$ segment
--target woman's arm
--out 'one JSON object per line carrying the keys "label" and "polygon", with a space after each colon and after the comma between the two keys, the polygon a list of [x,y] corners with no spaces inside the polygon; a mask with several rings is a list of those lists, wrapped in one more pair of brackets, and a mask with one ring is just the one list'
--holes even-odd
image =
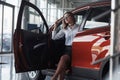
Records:
{"label": "woman's arm", "polygon": [[59,39],[63,37],[64,37],[65,34],[63,29],[62,29],[57,33],[54,29],[52,32],[52,39],[55,40]]}
{"label": "woman's arm", "polygon": [[62,26],[63,26],[61,30],[60,30],[57,34],[56,29],[58,26],[58,24],[59,20],[56,21],[54,25],[54,27],[52,33],[52,39],[55,40],[59,39],[63,37],[64,37],[65,33],[64,34],[64,29],[65,29],[67,25],[64,20],[63,18],[62,22]]}

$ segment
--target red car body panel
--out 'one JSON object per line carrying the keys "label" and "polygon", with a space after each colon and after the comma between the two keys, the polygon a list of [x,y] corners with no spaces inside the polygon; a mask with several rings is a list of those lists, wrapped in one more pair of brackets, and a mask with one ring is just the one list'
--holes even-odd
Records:
{"label": "red car body panel", "polygon": [[[94,31],[89,30],[81,32],[79,32],[75,38],[74,38],[72,46],[72,67],[84,68],[95,69],[100,69],[101,65],[101,63],[99,63],[95,65],[92,64],[93,61],[106,57],[109,53],[110,39],[106,39],[105,36],[106,34],[104,33],[107,33],[110,29],[109,27],[105,27],[103,28],[99,28],[99,31],[98,28],[94,29],[95,30],[91,29]],[[92,32],[90,34],[89,31]]]}

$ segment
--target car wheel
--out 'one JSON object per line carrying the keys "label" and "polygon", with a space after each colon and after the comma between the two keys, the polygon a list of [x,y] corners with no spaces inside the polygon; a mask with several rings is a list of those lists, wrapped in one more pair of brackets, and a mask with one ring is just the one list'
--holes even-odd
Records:
{"label": "car wheel", "polygon": [[108,61],[103,69],[102,78],[102,80],[109,80],[109,63]]}

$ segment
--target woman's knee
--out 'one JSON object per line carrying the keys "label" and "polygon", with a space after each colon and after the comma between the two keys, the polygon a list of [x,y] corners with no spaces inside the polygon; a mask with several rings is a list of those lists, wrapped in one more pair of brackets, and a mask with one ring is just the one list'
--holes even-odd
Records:
{"label": "woman's knee", "polygon": [[69,61],[70,60],[70,56],[68,55],[62,55],[60,59],[65,61]]}

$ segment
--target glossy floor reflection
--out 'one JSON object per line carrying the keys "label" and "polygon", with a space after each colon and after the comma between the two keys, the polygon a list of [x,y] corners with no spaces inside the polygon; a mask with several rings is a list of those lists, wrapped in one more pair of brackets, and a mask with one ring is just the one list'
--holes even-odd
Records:
{"label": "glossy floor reflection", "polygon": [[[0,80],[29,80],[28,77],[29,76],[23,73],[17,73],[15,72],[14,61],[14,56],[11,52],[11,54],[0,54]],[[47,76],[45,80],[50,80]],[[27,77],[26,78],[26,76],[27,76]]]}
{"label": "glossy floor reflection", "polygon": [[12,53],[10,54],[0,54],[0,80],[20,80],[18,78],[18,74],[15,73],[14,64],[14,57]]}
{"label": "glossy floor reflection", "polygon": [[[11,54],[0,54],[0,80],[30,80],[28,79],[28,75],[25,74],[25,73],[15,73],[15,67],[14,67],[14,55],[11,53]],[[50,80],[51,78],[50,76],[46,76],[45,80]],[[82,80],[86,80],[86,79],[82,79]],[[65,79],[66,80],[66,79]],[[87,80],[88,80],[88,79]]]}
{"label": "glossy floor reflection", "polygon": [[[10,54],[0,54],[0,80],[29,80],[31,79],[27,79],[29,78],[25,76],[29,76],[23,73],[15,73],[14,62],[14,57],[12,53]],[[120,68],[119,70],[120,66],[119,65],[119,68],[116,70],[114,71],[117,71],[113,78],[117,79],[115,80],[120,80]],[[51,77],[50,76],[46,76],[46,79],[44,80],[50,80]],[[92,80],[90,79],[85,79],[81,78],[80,80]],[[104,80],[108,80],[110,79],[106,79]]]}
{"label": "glossy floor reflection", "polygon": [[[11,54],[0,54],[0,80],[31,80],[27,77],[29,76],[24,73],[15,73],[14,60],[14,56],[11,52]],[[50,76],[46,76],[45,80],[49,80],[52,78]],[[87,79],[80,79],[83,80],[89,80]],[[65,80],[66,80],[66,79],[65,78]]]}

